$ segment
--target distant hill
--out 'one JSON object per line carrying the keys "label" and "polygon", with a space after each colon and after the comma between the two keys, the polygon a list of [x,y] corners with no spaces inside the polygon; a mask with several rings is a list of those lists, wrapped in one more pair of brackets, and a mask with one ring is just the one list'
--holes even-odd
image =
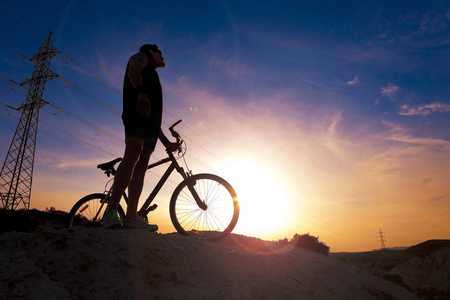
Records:
{"label": "distant hill", "polygon": [[388,249],[364,252],[348,253],[343,252],[339,253],[330,253],[330,256],[344,262],[358,267],[381,277],[387,280],[395,282],[413,291],[423,299],[450,299],[450,257],[450,240],[435,239],[427,241],[404,249],[398,250]]}
{"label": "distant hill", "polygon": [[[404,250],[408,248],[409,247],[391,247],[386,249],[390,250]],[[380,249],[377,249],[373,251],[377,251]]]}
{"label": "distant hill", "polygon": [[446,239],[435,239],[433,240],[429,240],[425,242],[410,247],[404,250],[406,254],[413,255],[411,256],[416,256],[430,253],[435,251],[443,247],[450,247],[450,240]]}
{"label": "distant hill", "polygon": [[401,247],[389,248],[382,250],[377,250],[362,252],[342,252],[330,253],[330,256],[349,263],[354,262],[363,262],[368,261],[375,262],[398,261],[400,263],[409,259],[415,256],[428,254],[437,250],[443,247],[450,247],[450,240],[437,239],[435,240],[429,240],[419,244],[409,247]]}
{"label": "distant hill", "polygon": [[[440,299],[438,300],[450,299],[450,247],[438,247],[441,243],[434,241],[429,241],[420,245],[423,246],[412,250],[419,250],[420,254],[415,256],[407,261],[398,265],[384,275],[384,279],[391,279],[401,284],[418,295],[423,299]],[[436,250],[428,251],[431,247]]]}

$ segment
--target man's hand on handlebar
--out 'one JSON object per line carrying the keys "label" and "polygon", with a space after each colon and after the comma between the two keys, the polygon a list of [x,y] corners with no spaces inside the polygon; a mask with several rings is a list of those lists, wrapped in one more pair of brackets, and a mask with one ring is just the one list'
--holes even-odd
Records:
{"label": "man's hand on handlebar", "polygon": [[180,144],[175,142],[170,142],[166,144],[165,145],[166,149],[171,152],[175,152],[175,151],[179,150]]}
{"label": "man's hand on handlebar", "polygon": [[176,121],[173,125],[169,127],[169,129],[173,137],[176,138],[176,143],[170,142],[165,143],[166,150],[172,152],[179,151],[179,153],[181,152],[181,148],[182,140],[180,136],[174,129],[175,125],[176,126],[183,121],[181,120]]}

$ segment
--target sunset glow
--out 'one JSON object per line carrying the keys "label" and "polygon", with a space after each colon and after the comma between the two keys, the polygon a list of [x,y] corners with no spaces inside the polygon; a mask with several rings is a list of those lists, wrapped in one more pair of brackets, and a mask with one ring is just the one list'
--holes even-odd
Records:
{"label": "sunset glow", "polygon": [[284,184],[282,175],[279,171],[272,169],[267,165],[263,165],[264,162],[254,162],[250,161],[243,161],[239,164],[239,168],[232,180],[237,183],[233,185],[237,192],[238,190],[242,217],[239,221],[237,231],[241,230],[244,232],[254,232],[256,236],[269,236],[275,234],[288,222],[287,218],[289,215],[289,205],[292,201],[288,197],[287,188]]}

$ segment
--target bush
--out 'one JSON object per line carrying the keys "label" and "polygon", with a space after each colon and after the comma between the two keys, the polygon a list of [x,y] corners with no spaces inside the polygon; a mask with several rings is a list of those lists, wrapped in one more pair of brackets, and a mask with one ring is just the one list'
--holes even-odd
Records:
{"label": "bush", "polygon": [[311,251],[319,253],[326,255],[330,254],[329,253],[330,248],[323,243],[319,241],[318,237],[315,237],[308,234],[304,234],[300,235],[296,233],[291,241],[291,243],[298,247]]}
{"label": "bush", "polygon": [[36,232],[39,226],[45,226],[49,222],[53,222],[59,224],[64,227],[67,222],[68,218],[68,214],[66,212],[58,211],[53,207],[44,211],[40,211],[35,209],[27,210],[23,209],[15,210],[8,210],[0,207],[0,234],[7,232],[13,231],[22,232]]}
{"label": "bush", "polygon": [[17,210],[7,210],[2,208],[0,211],[0,234],[11,231],[28,232],[34,232],[39,225],[43,225],[44,221],[34,213],[31,211],[23,209]]}

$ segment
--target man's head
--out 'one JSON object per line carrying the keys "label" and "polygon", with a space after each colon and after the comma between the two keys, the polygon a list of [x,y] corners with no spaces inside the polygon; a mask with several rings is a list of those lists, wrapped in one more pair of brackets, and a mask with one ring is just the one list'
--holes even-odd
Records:
{"label": "man's head", "polygon": [[164,59],[160,50],[159,50],[157,45],[153,44],[145,44],[141,46],[139,51],[145,53],[148,57],[151,63],[155,69],[164,67],[165,66]]}

